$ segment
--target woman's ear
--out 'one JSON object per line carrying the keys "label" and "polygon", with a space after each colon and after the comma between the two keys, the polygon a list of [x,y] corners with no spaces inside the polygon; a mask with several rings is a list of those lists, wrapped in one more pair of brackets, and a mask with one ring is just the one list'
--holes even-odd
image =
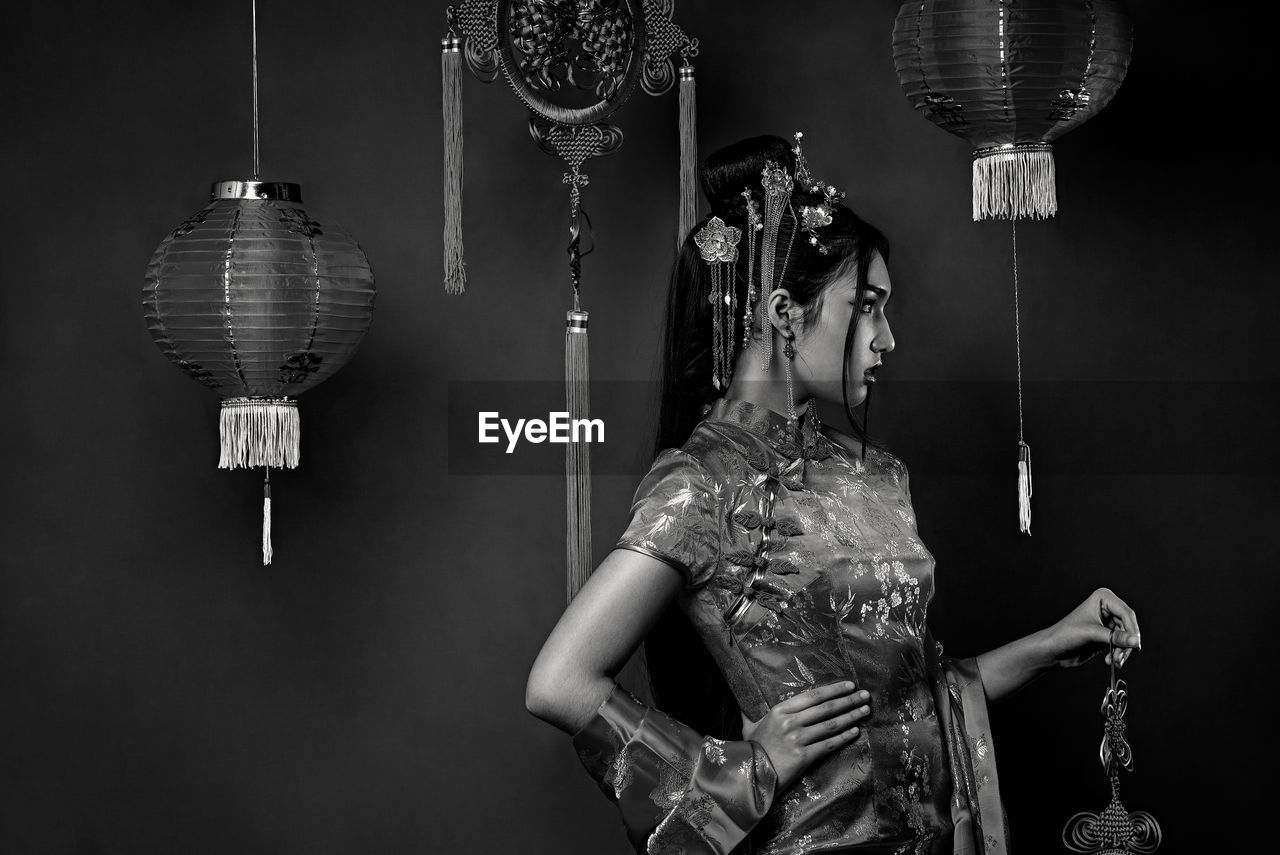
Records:
{"label": "woman's ear", "polygon": [[792,314],[796,306],[788,290],[783,288],[773,290],[768,297],[767,306],[769,320],[776,329],[785,333],[790,333],[793,320]]}

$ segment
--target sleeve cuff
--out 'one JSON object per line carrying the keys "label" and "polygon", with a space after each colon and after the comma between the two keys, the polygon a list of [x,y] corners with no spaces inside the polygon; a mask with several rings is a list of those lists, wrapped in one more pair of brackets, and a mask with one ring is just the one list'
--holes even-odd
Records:
{"label": "sleeve cuff", "polygon": [[614,548],[630,550],[651,557],[668,565],[682,577],[686,587],[691,583],[692,578],[689,568],[679,561],[668,556],[663,555],[652,549],[630,542],[618,542]]}
{"label": "sleeve cuff", "polygon": [[953,788],[953,820],[958,838],[968,835],[972,838],[972,851],[984,855],[1004,855],[1008,850],[1008,830],[999,787],[994,750],[984,688],[976,658],[958,659],[940,656],[939,689],[935,698],[951,767]]}
{"label": "sleeve cuff", "polygon": [[658,710],[645,706],[617,684],[589,723],[573,737],[573,743],[585,768],[620,809],[628,837],[636,851],[644,854],[681,846],[690,854],[727,855],[767,813],[775,795],[777,776],[768,756],[757,743],[750,741],[726,741],[702,736]]}

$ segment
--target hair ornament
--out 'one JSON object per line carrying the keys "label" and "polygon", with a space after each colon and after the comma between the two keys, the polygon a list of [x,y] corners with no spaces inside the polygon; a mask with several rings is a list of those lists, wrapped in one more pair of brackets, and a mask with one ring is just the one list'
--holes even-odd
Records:
{"label": "hair ornament", "polygon": [[718,391],[727,388],[731,371],[734,348],[733,321],[736,311],[736,296],[733,283],[742,231],[736,227],[727,225],[721,218],[714,216],[693,236],[703,261],[709,266],[712,285],[709,301],[713,308],[713,385]]}
{"label": "hair ornament", "polygon": [[759,206],[755,201],[749,187],[745,187],[741,193],[744,198],[746,211],[744,218],[747,234],[747,258],[748,262],[747,279],[747,289],[743,315],[743,340],[742,345],[744,352],[750,343],[751,317],[757,297],[755,279],[756,233],[764,228],[759,210]]}
{"label": "hair ornament", "polygon": [[805,205],[800,208],[800,226],[808,235],[808,243],[825,256],[829,249],[819,240],[817,230],[832,223],[832,212],[835,204],[845,198],[845,193],[832,185],[826,184],[812,175],[802,149],[803,132],[797,131],[794,135],[796,144],[792,150],[795,156],[797,167],[796,180],[808,193],[824,195],[824,200],[816,206]]}
{"label": "hair ornament", "polygon": [[714,216],[695,235],[694,239],[704,261],[708,263],[735,263],[738,255],[737,246],[741,237],[741,229],[727,225],[721,218]]}
{"label": "hair ornament", "polygon": [[760,180],[765,196],[761,242],[760,283],[760,295],[758,303],[758,318],[761,336],[762,368],[767,370],[771,361],[773,346],[773,336],[767,316],[767,295],[773,291],[775,286],[775,271],[779,231],[783,212],[789,207],[793,184],[792,178],[785,168],[772,161],[767,161]]}

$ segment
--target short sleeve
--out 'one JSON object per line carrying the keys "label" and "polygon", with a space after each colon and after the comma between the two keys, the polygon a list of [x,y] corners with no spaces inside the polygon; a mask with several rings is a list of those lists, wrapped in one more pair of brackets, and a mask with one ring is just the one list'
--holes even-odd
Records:
{"label": "short sleeve", "polygon": [[665,562],[685,576],[686,588],[696,588],[710,578],[719,556],[722,522],[722,488],[698,459],[681,449],[666,449],[659,455],[638,487],[632,504],[630,522],[615,546],[644,553]]}

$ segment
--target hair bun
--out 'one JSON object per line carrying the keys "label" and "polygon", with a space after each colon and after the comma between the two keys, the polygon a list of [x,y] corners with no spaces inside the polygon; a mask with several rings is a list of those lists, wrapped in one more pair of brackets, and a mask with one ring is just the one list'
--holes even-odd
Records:
{"label": "hair bun", "polygon": [[706,158],[701,173],[702,191],[709,202],[712,214],[722,218],[743,216],[742,190],[748,188],[758,197],[761,188],[760,179],[768,161],[783,165],[791,175],[795,175],[795,159],[791,144],[776,135],[764,135],[745,139],[719,149]]}

